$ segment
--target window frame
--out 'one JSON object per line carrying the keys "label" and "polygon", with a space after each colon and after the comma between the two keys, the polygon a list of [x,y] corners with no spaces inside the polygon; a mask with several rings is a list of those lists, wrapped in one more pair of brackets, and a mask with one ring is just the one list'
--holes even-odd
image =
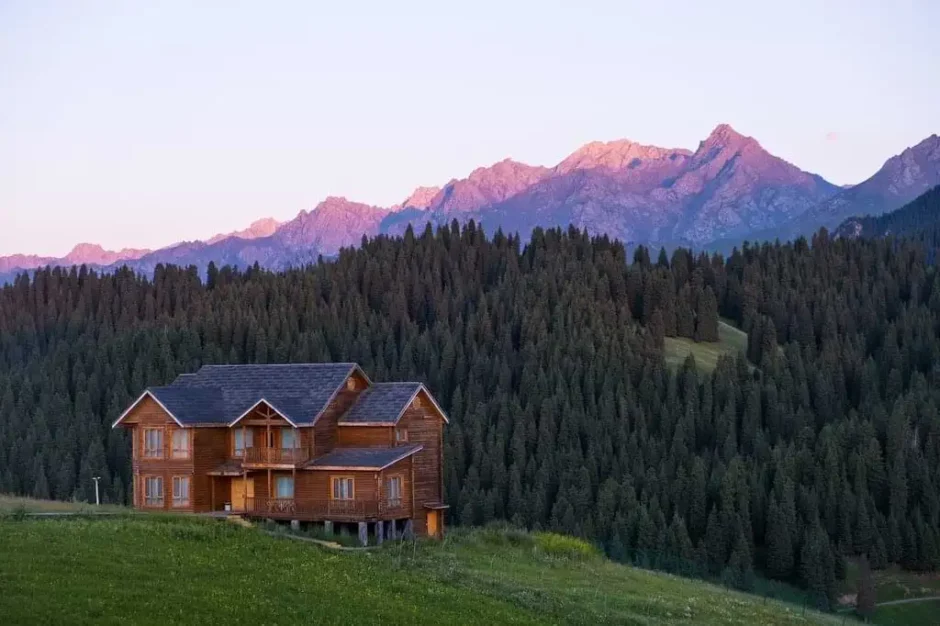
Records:
{"label": "window frame", "polygon": [[[280,449],[300,449],[300,439],[299,430],[290,426],[280,427]],[[284,444],[284,434],[290,431],[293,442],[293,446],[288,446]]]}
{"label": "window frame", "polygon": [[[399,473],[386,476],[385,487],[385,497],[386,503],[390,504],[395,503],[395,506],[399,506],[403,503],[404,483],[404,476]],[[396,498],[391,497],[391,486],[394,480],[398,482],[398,493]]]}
{"label": "window frame", "polygon": [[[330,486],[331,484],[330,498],[331,500],[347,502],[355,500],[355,477],[351,475],[335,475],[337,476],[331,476]],[[348,497],[337,497],[337,486],[340,481],[349,481],[349,492]]]}
{"label": "window frame", "polygon": [[[165,443],[164,439],[165,427],[145,427],[142,429],[143,441],[143,458],[148,459],[161,459],[165,458]],[[157,434],[158,444],[154,449],[148,446],[148,433],[153,433]]]}
{"label": "window frame", "polygon": [[[175,459],[188,459],[192,458],[192,434],[190,429],[179,428],[172,431],[171,438],[171,453],[170,458]],[[178,435],[183,435],[186,447],[178,449],[176,439]]]}
{"label": "window frame", "polygon": [[[294,499],[296,486],[293,476],[279,475],[281,476],[275,476],[275,483],[274,487],[275,499],[281,500],[282,499]],[[290,495],[282,496],[280,492],[280,485],[284,481],[290,481]]]}
{"label": "window frame", "polygon": [[[144,507],[155,508],[163,508],[165,501],[165,487],[162,475],[150,474],[142,476],[144,486],[143,501]],[[148,492],[151,480],[158,481],[159,487],[159,497],[158,499],[149,495]]]}
{"label": "window frame", "polygon": [[[172,508],[182,508],[190,506],[191,502],[191,490],[192,484],[191,477],[187,475],[177,475],[172,477]],[[181,487],[185,480],[186,488],[186,496],[183,500]],[[177,485],[180,484],[180,496],[177,496]]]}
{"label": "window frame", "polygon": [[395,444],[405,443],[409,443],[409,434],[407,428],[403,428],[395,427]]}
{"label": "window frame", "polygon": [[[254,447],[253,443],[253,430],[250,428],[237,428],[233,429],[232,448],[233,457],[240,458],[244,458],[246,449]],[[241,449],[238,448],[238,435],[244,431],[244,437]]]}

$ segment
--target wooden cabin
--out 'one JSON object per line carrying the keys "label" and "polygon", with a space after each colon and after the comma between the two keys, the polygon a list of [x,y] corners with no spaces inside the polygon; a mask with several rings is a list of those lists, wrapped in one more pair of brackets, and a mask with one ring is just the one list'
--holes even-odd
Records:
{"label": "wooden cabin", "polygon": [[323,523],[328,530],[351,524],[364,544],[370,535],[377,542],[407,534],[441,536],[444,528],[442,427],[449,421],[424,384],[411,382],[373,383],[354,362],[268,365],[206,365],[193,374],[182,374],[169,386],[148,388],[112,425],[131,430],[133,445],[133,504],[137,509],[188,512],[228,512],[254,518]]}

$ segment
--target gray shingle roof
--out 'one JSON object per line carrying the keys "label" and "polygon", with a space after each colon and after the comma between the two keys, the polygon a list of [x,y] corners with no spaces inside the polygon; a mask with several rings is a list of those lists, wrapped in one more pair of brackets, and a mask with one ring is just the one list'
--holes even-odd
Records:
{"label": "gray shingle roof", "polygon": [[391,383],[377,383],[360,394],[355,403],[339,421],[340,424],[386,423],[391,424],[397,423],[402,414],[418,392],[421,387],[421,383],[411,382],[395,382]]}
{"label": "gray shingle roof", "polygon": [[183,424],[192,423],[227,423],[223,392],[217,388],[209,388],[167,386],[163,387],[152,387],[148,390],[160,404]]}
{"label": "gray shingle roof", "polygon": [[286,418],[297,425],[311,425],[327,406],[331,398],[340,390],[346,379],[358,366],[354,363],[309,363],[304,364],[254,365],[205,365],[198,372],[179,376],[170,386],[148,388],[149,392],[178,420],[185,425],[202,424],[228,424],[237,419],[263,399]]}
{"label": "gray shingle roof", "polygon": [[423,449],[423,445],[417,444],[384,448],[339,448],[307,464],[306,467],[313,469],[358,468],[377,470],[384,468]]}

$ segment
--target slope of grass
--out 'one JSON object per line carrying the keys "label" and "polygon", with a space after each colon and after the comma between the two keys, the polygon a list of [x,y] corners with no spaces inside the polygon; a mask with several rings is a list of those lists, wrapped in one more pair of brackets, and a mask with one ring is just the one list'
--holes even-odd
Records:
{"label": "slope of grass", "polygon": [[443,623],[451,624],[616,623],[645,624],[780,624],[839,623],[837,618],[667,575],[659,575],[614,564],[597,555],[590,545],[564,536],[489,530],[454,532],[445,542],[400,543],[370,552],[332,552],[308,543],[270,537],[257,530],[210,520],[151,515],[0,521],[0,610],[4,623],[133,624],[198,623],[252,624],[333,623],[354,624]]}
{"label": "slope of grass", "polygon": [[733,355],[747,351],[747,334],[728,323],[724,321],[719,321],[719,342],[696,342],[688,338],[676,337],[665,337],[664,356],[667,363],[674,367],[680,366],[691,353],[694,357],[700,371],[711,372],[715,369],[719,357],[726,354]]}
{"label": "slope of grass", "polygon": [[902,604],[878,607],[870,622],[882,626],[932,626],[940,623],[940,601],[925,601],[916,603]]}
{"label": "slope of grass", "polygon": [[[877,603],[933,597],[940,597],[940,574],[923,574],[906,571],[894,566],[884,570],[873,571]],[[940,599],[923,602],[900,604],[878,607],[872,619],[872,623],[888,626],[901,624],[913,626],[940,623]],[[848,566],[845,587],[845,591],[853,597],[857,589],[858,565],[851,561]]]}
{"label": "slope of grass", "polygon": [[116,512],[127,511],[127,508],[115,505],[104,505],[98,506],[84,502],[74,502],[32,499],[18,496],[0,494],[0,514],[23,513],[81,513],[104,512]]}

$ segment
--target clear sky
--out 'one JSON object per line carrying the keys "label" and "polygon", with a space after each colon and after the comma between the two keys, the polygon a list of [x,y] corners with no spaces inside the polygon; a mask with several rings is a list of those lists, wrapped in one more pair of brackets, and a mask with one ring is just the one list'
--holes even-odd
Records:
{"label": "clear sky", "polygon": [[81,240],[110,247],[154,247],[238,229],[265,215],[287,220],[330,194],[384,206],[403,200],[415,186],[439,184],[509,156],[533,164],[554,164],[586,141],[625,138],[662,146],[694,148],[720,121],[756,138],[771,152],[839,184],[860,182],[892,155],[940,130],[940,3],[935,0],[697,1],[610,1],[338,2],[59,2],[0,0],[0,254],[22,252],[61,255]]}

